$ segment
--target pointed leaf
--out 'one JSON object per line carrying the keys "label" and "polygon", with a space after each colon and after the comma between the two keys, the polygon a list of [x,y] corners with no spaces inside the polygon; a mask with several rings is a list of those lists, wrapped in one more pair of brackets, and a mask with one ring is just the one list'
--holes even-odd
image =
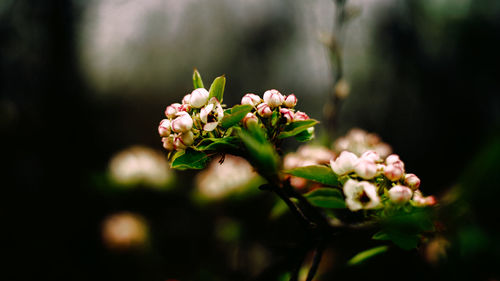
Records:
{"label": "pointed leaf", "polygon": [[311,127],[306,130],[305,130],[294,136],[294,137],[297,141],[304,142],[312,140],[315,136],[314,132],[314,128]]}
{"label": "pointed leaf", "polygon": [[345,201],[341,191],[337,189],[324,187],[326,188],[319,188],[312,191],[304,195],[311,204],[317,207],[328,208],[346,208]]}
{"label": "pointed leaf", "polygon": [[205,153],[198,151],[193,150],[189,149],[182,154],[174,159],[170,167],[181,170],[190,169],[203,169],[209,161],[209,157]]}
{"label": "pointed leaf", "polygon": [[281,138],[286,138],[291,137],[297,135],[302,132],[315,125],[319,122],[318,121],[313,119],[309,119],[307,120],[299,121],[295,121],[289,124],[285,127],[283,133],[282,131],[278,137],[278,138],[283,139]]}
{"label": "pointed leaf", "polygon": [[200,88],[204,88],[204,85],[200,74],[197,69],[194,69],[193,78],[193,83],[194,89]]}
{"label": "pointed leaf", "polygon": [[209,94],[209,99],[213,97],[214,97],[220,102],[222,102],[223,98],[223,96],[226,80],[225,76],[224,75],[216,78],[213,82],[210,87]]}
{"label": "pointed leaf", "polygon": [[369,249],[361,252],[356,255],[348,261],[348,265],[357,265],[367,260],[383,253],[387,251],[389,247],[384,245],[385,246],[380,246]]}
{"label": "pointed leaf", "polygon": [[239,148],[241,143],[240,144],[239,138],[235,137],[227,137],[223,138],[206,138],[201,141],[195,148],[196,150],[203,151],[215,151],[228,152],[226,151],[231,150],[238,149]]}
{"label": "pointed leaf", "polygon": [[270,179],[275,177],[277,173],[279,156],[277,154],[272,144],[267,140],[266,135],[262,128],[257,125],[253,126],[249,126],[248,130],[239,130],[239,136],[246,148],[248,152],[247,156],[252,163],[258,170],[261,175],[267,179]]}
{"label": "pointed leaf", "polygon": [[226,111],[223,118],[221,121],[221,126],[226,129],[240,122],[253,108],[251,105],[235,105],[227,114]]}
{"label": "pointed leaf", "polygon": [[324,184],[332,186],[338,186],[339,184],[338,178],[329,167],[320,165],[314,165],[310,166],[300,167],[290,170],[284,171],[284,173],[303,178],[315,181]]}

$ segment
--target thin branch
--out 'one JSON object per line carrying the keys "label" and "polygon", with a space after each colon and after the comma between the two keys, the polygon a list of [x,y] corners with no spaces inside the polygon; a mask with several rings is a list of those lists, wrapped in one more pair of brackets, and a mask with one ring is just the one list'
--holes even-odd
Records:
{"label": "thin branch", "polygon": [[310,268],[307,276],[306,281],[312,281],[316,273],[318,268],[321,261],[322,256],[325,248],[325,243],[322,241],[320,241],[320,242],[316,248],[315,251],[313,258],[312,264]]}

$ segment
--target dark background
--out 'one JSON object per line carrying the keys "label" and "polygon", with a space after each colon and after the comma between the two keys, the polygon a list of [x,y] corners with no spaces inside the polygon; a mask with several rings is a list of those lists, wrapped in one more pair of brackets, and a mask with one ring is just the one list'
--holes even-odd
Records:
{"label": "dark background", "polygon": [[[255,279],[272,280],[290,264],[297,252],[307,245],[304,235],[294,220],[287,217],[275,223],[264,220],[274,198],[266,192],[239,203],[226,202],[205,208],[191,204],[188,198],[190,172],[180,174],[180,181],[186,188],[168,194],[139,188],[127,192],[107,193],[95,188],[92,177],[105,171],[110,157],[119,150],[138,143],[159,149],[161,144],[156,134],[156,127],[166,105],[181,98],[191,87],[190,78],[193,65],[179,66],[182,78],[174,88],[153,87],[141,90],[159,94],[139,95],[140,89],[112,88],[113,94],[102,97],[81,71],[79,56],[79,28],[87,3],[78,1],[5,1],[0,6],[0,74],[2,151],[1,238],[4,270],[0,273],[2,280],[165,280],[171,278],[182,280],[249,280],[248,268],[231,269],[228,265],[228,249],[238,247],[244,252],[258,241],[271,253],[273,263]],[[453,207],[444,208],[442,216],[449,225],[446,233],[452,242],[477,239],[486,241],[465,254],[461,243],[453,244],[447,261],[436,268],[425,264],[418,252],[397,251],[358,270],[338,268],[331,280],[357,280],[375,275],[395,279],[390,273],[397,263],[398,271],[407,273],[403,279],[420,280],[486,280],[499,277],[494,265],[499,261],[497,199],[499,194],[497,181],[498,131],[500,120],[500,87],[497,69],[500,63],[500,7],[495,0],[487,1],[471,1],[465,17],[457,18],[431,14],[422,1],[401,1],[376,21],[371,49],[377,56],[372,73],[352,81],[352,93],[341,109],[338,130],[344,132],[355,126],[380,134],[405,161],[407,168],[422,178],[427,194],[444,195],[455,185],[462,189],[467,209],[462,220],[456,218]],[[224,72],[228,77],[227,92],[238,93],[249,91],[246,78],[256,84],[255,91],[273,87],[273,67],[265,63],[283,47],[292,43],[296,26],[291,16],[298,7],[285,0],[277,16],[257,24],[240,36],[236,51],[201,75],[212,78]],[[100,223],[108,213],[129,210],[142,214],[153,227],[153,250],[114,253],[103,246],[100,235]],[[214,221],[220,216],[230,216],[242,222],[244,234],[236,246],[213,242]],[[308,74],[302,81],[281,85],[305,101],[305,111],[317,118],[322,118],[318,108],[331,90],[326,88],[310,94],[307,89]],[[469,237],[459,232],[464,224],[480,232]],[[352,243],[358,236],[348,236],[343,238]],[[238,98],[228,98],[227,104],[235,104]],[[351,256],[357,250],[347,248]]]}

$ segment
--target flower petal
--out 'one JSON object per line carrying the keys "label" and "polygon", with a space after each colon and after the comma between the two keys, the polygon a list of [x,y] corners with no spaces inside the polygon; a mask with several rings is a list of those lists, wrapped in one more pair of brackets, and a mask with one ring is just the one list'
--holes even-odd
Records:
{"label": "flower petal", "polygon": [[219,122],[211,122],[204,125],[204,130],[207,131],[212,131],[217,127],[218,123]]}

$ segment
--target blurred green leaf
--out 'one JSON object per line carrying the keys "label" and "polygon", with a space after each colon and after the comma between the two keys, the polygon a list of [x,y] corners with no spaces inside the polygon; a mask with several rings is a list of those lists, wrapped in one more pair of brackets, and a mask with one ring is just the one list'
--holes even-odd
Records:
{"label": "blurred green leaf", "polygon": [[337,189],[324,187],[326,188],[319,188],[312,191],[304,195],[311,204],[318,207],[327,208],[346,208],[345,201],[341,191]]}
{"label": "blurred green leaf", "polygon": [[310,120],[296,121],[291,123],[287,125],[277,138],[281,138],[279,139],[291,137],[297,135],[302,132],[315,125],[319,122],[318,121],[313,119],[308,119]]}
{"label": "blurred green leaf", "polygon": [[204,88],[204,85],[200,74],[197,69],[194,69],[193,78],[193,83],[194,89],[200,88]]}
{"label": "blurred green leaf", "polygon": [[226,80],[225,76],[224,75],[216,78],[213,82],[210,87],[209,94],[209,99],[213,97],[214,97],[220,102],[222,102],[223,98],[223,96]]}
{"label": "blurred green leaf", "polygon": [[227,129],[240,122],[253,108],[251,105],[235,105],[232,109],[228,110],[227,109],[227,114],[226,111],[223,118],[221,121],[221,125],[222,127]]}
{"label": "blurred green leaf", "polygon": [[339,184],[338,178],[329,167],[321,165],[314,165],[310,166],[300,167],[293,169],[284,171],[284,173],[303,178],[318,182],[327,185],[334,186],[338,186]]}
{"label": "blurred green leaf", "polygon": [[181,170],[192,169],[203,169],[209,161],[209,157],[203,152],[197,151],[190,149],[184,150],[186,151],[175,158],[172,163],[170,167]]}
{"label": "blurred green leaf", "polygon": [[315,138],[314,130],[309,130],[310,128],[307,129],[294,136],[296,140],[302,142],[306,142],[311,140]]}
{"label": "blurred green leaf", "polygon": [[239,138],[235,137],[226,137],[222,138],[206,138],[201,141],[195,148],[196,150],[203,151],[215,151],[228,152],[232,150],[235,150],[240,148],[240,143]]}
{"label": "blurred green leaf", "polygon": [[416,248],[418,244],[420,238],[418,234],[412,233],[399,232],[396,230],[382,230],[374,235],[371,239],[378,240],[391,241],[395,244],[401,248],[405,250],[410,250]]}
{"label": "blurred green leaf", "polygon": [[274,110],[271,116],[271,124],[272,126],[276,126],[278,124],[280,117],[279,119],[279,114],[278,110]]}
{"label": "blurred green leaf", "polygon": [[389,247],[384,245],[385,246],[380,246],[369,249],[361,252],[357,254],[352,258],[348,261],[348,265],[357,265],[365,261],[383,253],[387,251]]}

